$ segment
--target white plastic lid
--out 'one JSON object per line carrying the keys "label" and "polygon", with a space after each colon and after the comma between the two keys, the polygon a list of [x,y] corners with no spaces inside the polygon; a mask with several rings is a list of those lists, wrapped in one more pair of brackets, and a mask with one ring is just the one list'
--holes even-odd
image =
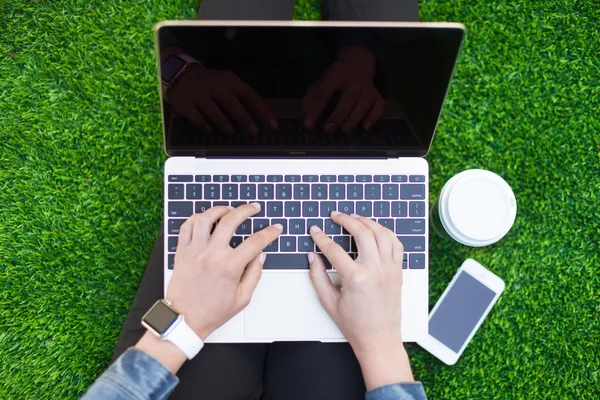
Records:
{"label": "white plastic lid", "polygon": [[513,191],[503,178],[492,172],[484,170],[472,169],[458,174],[447,182],[442,191],[439,204],[441,221],[448,234],[461,243],[471,246],[485,246],[496,242],[506,235],[513,225],[516,215],[516,201]]}

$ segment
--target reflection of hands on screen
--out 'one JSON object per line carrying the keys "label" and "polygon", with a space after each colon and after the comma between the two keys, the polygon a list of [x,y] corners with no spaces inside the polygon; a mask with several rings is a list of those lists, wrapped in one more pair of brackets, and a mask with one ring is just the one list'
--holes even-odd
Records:
{"label": "reflection of hands on screen", "polygon": [[257,120],[270,129],[277,129],[278,126],[273,113],[262,98],[250,86],[245,83],[233,72],[226,70],[216,70],[208,69],[195,64],[186,69],[173,87],[169,90],[169,99],[174,108],[188,119],[201,130],[212,133],[214,124],[220,131],[230,134],[234,134],[237,125],[252,135],[258,135]]}
{"label": "reflection of hands on screen", "polygon": [[304,119],[304,125],[306,129],[313,129],[327,105],[335,94],[340,93],[340,99],[334,110],[328,117],[325,123],[325,132],[332,133],[340,128],[345,132],[350,132],[362,121],[363,130],[368,130],[377,122],[384,110],[385,102],[374,85],[373,80],[376,60],[372,52],[363,46],[349,45],[342,50],[334,63],[329,66],[315,83],[309,87],[303,99]]}

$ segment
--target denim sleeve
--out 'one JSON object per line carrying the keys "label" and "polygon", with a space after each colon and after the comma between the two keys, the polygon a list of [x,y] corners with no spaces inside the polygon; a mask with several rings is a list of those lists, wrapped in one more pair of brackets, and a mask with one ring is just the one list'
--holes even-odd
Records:
{"label": "denim sleeve", "polygon": [[91,386],[81,399],[86,400],[162,400],[168,397],[180,380],[160,362],[141,350],[130,348],[117,359]]}
{"label": "denim sleeve", "polygon": [[365,396],[365,400],[426,400],[427,398],[423,386],[420,382],[413,382],[409,383],[395,383],[374,388],[368,391]]}

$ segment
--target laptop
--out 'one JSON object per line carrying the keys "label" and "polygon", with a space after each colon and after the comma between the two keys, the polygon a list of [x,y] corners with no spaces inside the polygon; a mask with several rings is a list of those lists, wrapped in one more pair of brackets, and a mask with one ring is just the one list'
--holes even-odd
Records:
{"label": "laptop", "polygon": [[[402,340],[410,342],[424,338],[428,331],[429,219],[429,168],[424,156],[428,153],[463,40],[464,26],[455,23],[203,21],[167,21],[156,24],[155,29],[165,152],[169,157],[164,166],[164,218],[165,230],[164,287],[165,292],[173,272],[179,228],[189,216],[216,205],[236,206],[255,201],[262,203],[262,211],[239,226],[230,244],[233,248],[261,228],[277,222],[285,226],[282,236],[262,250],[268,254],[260,282],[248,307],[210,335],[206,342],[249,342],[304,341],[341,342],[347,340],[321,306],[309,276],[307,251],[318,251],[307,232],[311,225],[318,225],[355,259],[357,248],[350,234],[328,218],[332,210],[363,215],[392,230],[404,246],[402,308]],[[341,283],[334,266],[327,263],[328,273],[335,285]],[[326,127],[334,119],[336,127]]]}

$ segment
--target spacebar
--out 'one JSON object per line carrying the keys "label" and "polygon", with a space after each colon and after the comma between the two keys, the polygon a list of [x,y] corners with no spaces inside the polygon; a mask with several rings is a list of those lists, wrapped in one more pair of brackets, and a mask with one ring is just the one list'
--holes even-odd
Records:
{"label": "spacebar", "polygon": [[265,262],[263,266],[264,269],[309,269],[309,265],[308,258],[306,253],[298,254],[267,253],[267,257]]}

